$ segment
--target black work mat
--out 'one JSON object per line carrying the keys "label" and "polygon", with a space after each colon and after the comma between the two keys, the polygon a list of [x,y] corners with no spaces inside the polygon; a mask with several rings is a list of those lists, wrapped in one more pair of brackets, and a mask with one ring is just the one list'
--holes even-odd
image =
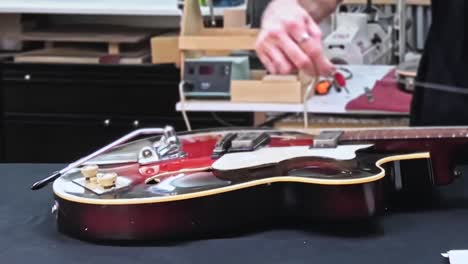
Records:
{"label": "black work mat", "polygon": [[260,229],[226,237],[189,241],[173,242],[166,244],[144,244],[123,246],[94,244],[77,240],[58,233],[55,228],[54,218],[50,213],[52,201],[51,186],[35,192],[29,190],[31,183],[62,167],[61,165],[20,165],[6,164],[0,166],[0,177],[3,189],[0,193],[0,263],[46,263],[50,264],[119,263],[179,263],[236,263],[361,263],[384,264],[407,263],[415,264],[448,263],[439,253],[452,249],[468,249],[468,180],[460,179],[456,184],[441,188],[441,198],[429,208],[416,210],[395,212],[385,217],[377,227],[360,230],[342,230],[338,232],[328,232],[316,227],[304,228],[285,227]]}

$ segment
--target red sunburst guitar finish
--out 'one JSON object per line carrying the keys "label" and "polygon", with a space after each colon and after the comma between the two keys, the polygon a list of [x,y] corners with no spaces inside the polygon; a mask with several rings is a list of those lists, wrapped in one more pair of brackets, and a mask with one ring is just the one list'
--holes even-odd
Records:
{"label": "red sunburst guitar finish", "polygon": [[402,128],[349,131],[327,131],[317,136],[291,131],[236,129],[221,131],[204,131],[176,134],[171,133],[149,136],[118,145],[62,173],[53,183],[55,201],[54,210],[59,230],[67,234],[90,240],[158,240],[197,235],[218,234],[250,225],[256,225],[280,219],[291,219],[305,221],[349,222],[363,220],[381,215],[385,207],[385,197],[388,191],[403,190],[413,185],[432,187],[451,183],[455,178],[453,174],[454,158],[463,151],[468,141],[468,130],[464,128],[440,128],[408,129]]}

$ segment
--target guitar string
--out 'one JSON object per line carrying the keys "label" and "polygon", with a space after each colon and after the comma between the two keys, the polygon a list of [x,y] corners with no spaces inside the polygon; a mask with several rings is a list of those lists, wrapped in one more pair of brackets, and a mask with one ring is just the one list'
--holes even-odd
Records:
{"label": "guitar string", "polygon": [[[441,91],[445,92],[458,93],[468,95],[468,87],[464,88],[459,86],[453,86],[441,84],[425,82],[413,81],[413,86],[418,87]],[[396,80],[394,81],[378,81],[385,84],[395,84],[393,83],[400,84],[406,84],[408,83],[402,80]]]}

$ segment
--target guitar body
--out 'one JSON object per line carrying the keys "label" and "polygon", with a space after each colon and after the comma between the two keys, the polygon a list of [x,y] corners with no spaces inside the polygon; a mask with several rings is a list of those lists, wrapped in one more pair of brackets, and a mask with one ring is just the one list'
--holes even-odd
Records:
{"label": "guitar body", "polygon": [[[163,136],[148,137],[123,144],[90,160],[56,179],[53,186],[58,229],[67,234],[89,240],[107,241],[126,240],[157,240],[222,233],[271,222],[299,220],[309,224],[316,221],[337,222],[351,222],[370,219],[381,215],[385,208],[385,200],[388,192],[403,189],[409,185],[428,186],[448,184],[454,179],[450,165],[451,157],[468,142],[464,137],[452,138],[457,144],[425,138],[399,140],[392,138],[378,138],[371,140],[362,133],[356,138],[356,134],[334,133],[331,142],[328,134],[323,138],[296,132],[240,129],[223,131],[206,131],[178,134],[169,141]],[[85,178],[83,169],[98,165],[98,175],[94,178]],[[103,186],[105,175],[115,175],[113,186]],[[174,144],[179,146],[168,156],[166,144]]]}

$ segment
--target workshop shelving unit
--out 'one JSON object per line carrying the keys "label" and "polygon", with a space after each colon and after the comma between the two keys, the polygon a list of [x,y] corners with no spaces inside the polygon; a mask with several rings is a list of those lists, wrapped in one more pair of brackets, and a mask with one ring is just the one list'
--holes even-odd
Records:
{"label": "workshop shelving unit", "polygon": [[[260,30],[245,27],[223,28],[208,28],[204,26],[203,19],[199,3],[197,0],[185,0],[179,40],[179,47],[181,54],[180,58],[181,74],[183,74],[183,63],[186,58],[194,58],[203,56],[220,55],[227,55],[235,51],[251,51],[255,50],[255,43]],[[307,83],[312,79],[302,75],[278,76],[272,76],[261,70],[251,70],[251,80],[235,80],[231,81],[231,96],[230,100],[234,102],[268,102],[291,103],[300,103],[304,101],[304,94]]]}

